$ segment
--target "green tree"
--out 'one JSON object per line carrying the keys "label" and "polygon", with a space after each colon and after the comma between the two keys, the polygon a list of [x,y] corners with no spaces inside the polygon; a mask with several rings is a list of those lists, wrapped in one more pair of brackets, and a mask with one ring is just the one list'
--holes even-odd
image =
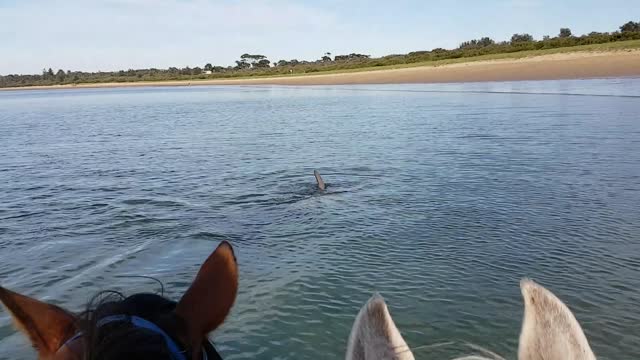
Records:
{"label": "green tree", "polygon": [[254,55],[246,53],[240,56],[241,61],[243,61],[247,62],[251,65],[254,65],[261,60],[266,59],[266,56],[257,54]]}
{"label": "green tree", "polygon": [[61,69],[59,69],[56,73],[56,81],[60,83],[64,82],[66,76],[65,72]]}
{"label": "green tree", "polygon": [[204,70],[207,71],[213,71],[213,67],[211,63],[207,63],[204,67]]}
{"label": "green tree", "polygon": [[270,66],[270,61],[267,59],[262,59],[252,65],[255,67],[258,68],[269,68]]}
{"label": "green tree", "polygon": [[619,28],[621,32],[625,33],[630,32],[640,32],[640,22],[636,22],[630,21],[626,23]]}
{"label": "green tree", "polygon": [[492,39],[488,37],[484,37],[479,40],[478,41],[478,45],[484,47],[490,46],[495,44],[495,41]]}
{"label": "green tree", "polygon": [[511,38],[511,42],[512,44],[516,43],[520,43],[533,42],[533,36],[529,34],[524,33],[522,34],[514,34]]}
{"label": "green tree", "polygon": [[561,28],[559,33],[559,37],[562,38],[568,38],[572,36],[572,33],[570,29],[568,28]]}
{"label": "green tree", "polygon": [[359,59],[367,59],[371,56],[369,55],[367,55],[355,53],[350,53],[352,54],[344,55],[336,55],[334,59],[336,60],[334,61],[341,61]]}
{"label": "green tree", "polygon": [[242,59],[238,61],[234,61],[236,62],[236,66],[235,69],[239,70],[251,68],[251,64],[245,59]]}
{"label": "green tree", "polygon": [[474,39],[475,40],[466,41],[460,44],[459,49],[465,49],[472,48],[485,47],[490,46],[495,44],[495,41],[488,37],[484,37],[478,40]]}

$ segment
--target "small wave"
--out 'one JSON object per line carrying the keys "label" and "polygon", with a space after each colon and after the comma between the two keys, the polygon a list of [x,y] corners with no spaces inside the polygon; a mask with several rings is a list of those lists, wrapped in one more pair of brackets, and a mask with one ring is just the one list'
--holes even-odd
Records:
{"label": "small wave", "polygon": [[100,188],[91,189],[91,191],[100,192],[112,192],[125,191],[130,189],[126,187],[98,187]]}
{"label": "small wave", "polygon": [[203,231],[187,235],[186,237],[200,240],[217,241],[229,240],[230,238],[229,236],[222,234]]}
{"label": "small wave", "polygon": [[152,242],[152,240],[148,240],[126,251],[124,251],[113,255],[98,262],[87,264],[84,270],[77,272],[72,276],[58,283],[56,286],[64,286],[68,284],[74,283],[81,279],[88,277],[98,271],[124,261],[134,255],[146,249]]}
{"label": "small wave", "polygon": [[148,205],[162,207],[181,207],[186,205],[183,203],[171,200],[166,200],[144,199],[127,199],[122,201],[123,204],[130,205]]}
{"label": "small wave", "polygon": [[489,134],[468,134],[466,135],[459,136],[456,138],[463,139],[475,139],[486,140],[484,139],[490,140],[495,139],[499,139],[500,137],[495,135]]}
{"label": "small wave", "polygon": [[17,219],[29,217],[43,214],[45,212],[40,211],[36,212],[24,212],[24,211],[19,214],[10,216],[3,218],[0,219],[0,220],[4,220]]}
{"label": "small wave", "polygon": [[325,196],[339,194],[348,192],[348,190],[340,189],[343,187],[338,183],[326,183],[326,190],[321,192],[316,185],[310,182],[298,183],[281,184],[277,190],[270,194],[262,193],[252,193],[235,196],[234,198],[224,201],[223,204],[229,206],[261,205],[266,206],[282,205],[295,203],[318,196]]}

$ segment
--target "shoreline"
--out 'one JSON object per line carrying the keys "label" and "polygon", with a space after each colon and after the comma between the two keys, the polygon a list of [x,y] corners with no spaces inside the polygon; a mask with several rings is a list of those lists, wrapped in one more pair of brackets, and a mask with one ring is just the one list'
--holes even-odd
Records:
{"label": "shoreline", "polygon": [[332,73],[317,73],[301,75],[231,79],[192,80],[116,83],[100,83],[69,85],[35,86],[6,88],[0,88],[1,91],[70,89],[147,87],[226,85],[340,85],[373,84],[439,83],[545,80],[580,79],[618,77],[640,77],[640,50],[619,50],[600,52],[574,52],[533,56],[515,59],[481,60],[442,65],[422,65],[399,68]]}

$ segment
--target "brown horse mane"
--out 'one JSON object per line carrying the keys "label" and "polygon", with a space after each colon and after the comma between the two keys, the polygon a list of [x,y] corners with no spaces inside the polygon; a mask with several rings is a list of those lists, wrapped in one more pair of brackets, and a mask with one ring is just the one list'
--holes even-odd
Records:
{"label": "brown horse mane", "polygon": [[156,324],[168,334],[175,334],[175,327],[180,325],[171,324],[180,319],[170,319],[168,314],[175,308],[176,303],[159,295],[142,293],[127,297],[118,291],[104,291],[99,293],[89,302],[85,311],[78,316],[78,328],[84,339],[82,352],[85,359],[105,360],[118,359],[155,359],[170,358],[170,353],[162,336],[146,329],[136,327],[128,322],[115,322],[98,328],[97,324],[99,320],[108,316],[116,315],[139,316]]}

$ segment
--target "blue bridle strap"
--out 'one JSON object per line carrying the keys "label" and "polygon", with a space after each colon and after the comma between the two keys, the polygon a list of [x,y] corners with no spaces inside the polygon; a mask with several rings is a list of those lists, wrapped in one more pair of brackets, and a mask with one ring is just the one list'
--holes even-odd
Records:
{"label": "blue bridle strap", "polygon": [[[113,316],[108,316],[101,319],[97,322],[97,327],[99,328],[109,323],[121,321],[128,322],[139,328],[143,328],[154,332],[160,335],[164,338],[168,348],[172,356],[175,360],[186,360],[184,353],[179,348],[173,339],[168,335],[159,327],[155,324],[138,316],[118,315],[111,315]],[[203,353],[203,359],[206,360],[206,353]]]}
{"label": "blue bridle strap", "polygon": [[[138,316],[120,315],[114,315],[101,318],[95,326],[99,328],[105,325],[114,322],[128,322],[132,324],[136,327],[146,329],[156,333],[163,337],[170,352],[174,360],[187,360],[183,351],[181,351],[176,343],[167,333],[154,323]],[[83,335],[81,331],[65,342],[65,345],[69,344]],[[203,347],[202,352],[202,360],[208,360],[208,356],[206,351]]]}

